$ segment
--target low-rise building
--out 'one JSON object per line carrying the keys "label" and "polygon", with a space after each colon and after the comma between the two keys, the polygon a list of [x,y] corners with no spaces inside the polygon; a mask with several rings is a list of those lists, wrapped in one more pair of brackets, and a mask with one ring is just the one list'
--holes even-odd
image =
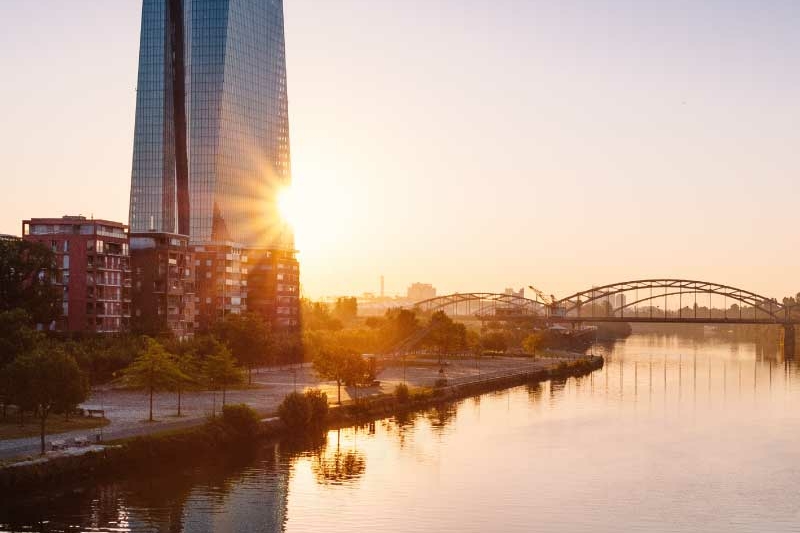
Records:
{"label": "low-rise building", "polygon": [[216,321],[227,315],[251,312],[259,314],[275,329],[299,327],[299,265],[294,250],[259,248],[246,249],[235,243],[222,243],[198,245],[194,246],[196,275],[195,327],[200,330],[209,330]]}
{"label": "low-rise building", "polygon": [[175,234],[161,233],[136,233],[130,235],[131,262],[133,283],[131,324],[134,330],[146,333],[155,334],[169,329],[178,339],[187,339],[194,335],[195,309],[195,263],[193,250],[189,245],[188,237]]}
{"label": "low-rise building", "polygon": [[217,243],[194,246],[194,260],[196,272],[195,328],[204,331],[213,327],[214,323],[229,314],[240,314],[247,310],[247,297],[247,257],[243,255],[241,247],[233,243]]}
{"label": "low-rise building", "polygon": [[246,250],[247,264],[247,310],[259,314],[275,328],[280,329],[299,327],[300,322],[300,299],[299,264],[294,250],[272,249],[251,249]]}
{"label": "low-rise building", "polygon": [[57,273],[54,282],[63,292],[63,317],[48,327],[56,331],[112,333],[128,330],[131,313],[131,275],[127,226],[118,222],[91,219],[81,216],[65,216],[60,218],[33,218],[22,222],[22,238],[28,241],[42,243],[55,253]]}

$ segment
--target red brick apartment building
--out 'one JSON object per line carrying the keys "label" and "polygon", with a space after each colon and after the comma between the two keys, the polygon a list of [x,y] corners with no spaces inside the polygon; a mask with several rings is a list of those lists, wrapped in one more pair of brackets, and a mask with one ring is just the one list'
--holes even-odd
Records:
{"label": "red brick apartment building", "polygon": [[131,275],[127,226],[118,222],[91,219],[81,216],[66,216],[59,218],[33,218],[22,222],[22,239],[37,242],[49,247],[56,255],[57,271],[55,283],[63,289],[63,317],[50,327],[58,331],[112,333],[128,329],[131,313]]}

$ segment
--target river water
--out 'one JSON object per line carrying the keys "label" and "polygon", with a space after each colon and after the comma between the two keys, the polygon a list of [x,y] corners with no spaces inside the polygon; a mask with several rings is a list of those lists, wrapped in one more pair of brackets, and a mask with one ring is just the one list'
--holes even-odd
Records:
{"label": "river water", "polygon": [[322,532],[326,531],[433,532],[619,532],[623,531],[762,532],[800,531],[800,375],[796,363],[783,361],[778,348],[709,334],[677,335],[638,333],[614,345],[595,348],[607,357],[605,368],[583,378],[525,386],[469,399],[400,420],[389,419],[359,428],[329,432],[323,445],[297,450],[287,443],[265,446],[253,456],[183,472],[159,472],[48,499],[4,502],[0,511],[0,531],[149,531]]}

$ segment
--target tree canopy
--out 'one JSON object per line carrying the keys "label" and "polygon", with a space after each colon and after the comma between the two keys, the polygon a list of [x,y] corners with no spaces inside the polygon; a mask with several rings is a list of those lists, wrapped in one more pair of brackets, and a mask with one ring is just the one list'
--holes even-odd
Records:
{"label": "tree canopy", "polygon": [[215,336],[226,345],[238,362],[248,369],[248,382],[252,383],[252,369],[257,366],[274,362],[270,327],[261,316],[254,313],[247,313],[242,315],[236,314],[228,315],[216,324],[213,331]]}
{"label": "tree canopy", "polygon": [[34,323],[49,324],[60,317],[63,313],[61,304],[62,298],[61,290],[54,283],[59,271],[56,269],[54,253],[46,247],[38,243],[22,240],[0,240],[0,312],[23,309]]}
{"label": "tree canopy", "polygon": [[149,398],[149,421],[153,421],[153,396],[155,392],[176,390],[181,383],[191,379],[182,372],[175,362],[172,355],[159,342],[151,338],[145,337],[145,346],[133,363],[123,371],[122,381],[130,387],[147,391]]}
{"label": "tree canopy", "polygon": [[242,372],[228,348],[220,343],[211,343],[212,352],[205,354],[203,361],[202,373],[208,385],[214,390],[221,390],[223,395],[223,406],[225,405],[227,389],[231,386],[242,382]]}
{"label": "tree canopy", "polygon": [[7,369],[8,377],[11,381],[13,403],[23,409],[35,411],[39,417],[41,430],[40,435],[41,453],[45,453],[46,420],[52,411],[68,412],[88,396],[88,383],[81,372],[74,358],[66,352],[63,345],[50,341],[39,342],[32,352],[18,357]]}
{"label": "tree canopy", "polygon": [[466,344],[466,327],[464,324],[455,322],[446,314],[442,311],[437,311],[431,315],[428,328],[429,330],[425,340],[425,344],[437,350],[439,354],[444,354],[465,348]]}

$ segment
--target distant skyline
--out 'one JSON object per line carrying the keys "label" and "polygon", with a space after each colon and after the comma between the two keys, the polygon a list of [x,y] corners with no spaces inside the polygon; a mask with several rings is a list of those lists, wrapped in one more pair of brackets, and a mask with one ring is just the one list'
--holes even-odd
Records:
{"label": "distant skyline", "polygon": [[[413,281],[432,283],[440,293],[533,285],[560,296],[595,285],[636,278],[685,277],[725,283],[778,298],[800,292],[797,191],[800,106],[795,95],[800,84],[800,3],[787,1],[516,0],[340,1],[285,0],[290,128],[297,239],[306,296],[378,292],[380,274],[385,276],[387,294],[402,294]],[[141,0],[6,2],[0,8],[1,103],[0,154],[3,193],[0,233],[19,234],[22,218],[79,214],[127,222],[131,168]]]}

